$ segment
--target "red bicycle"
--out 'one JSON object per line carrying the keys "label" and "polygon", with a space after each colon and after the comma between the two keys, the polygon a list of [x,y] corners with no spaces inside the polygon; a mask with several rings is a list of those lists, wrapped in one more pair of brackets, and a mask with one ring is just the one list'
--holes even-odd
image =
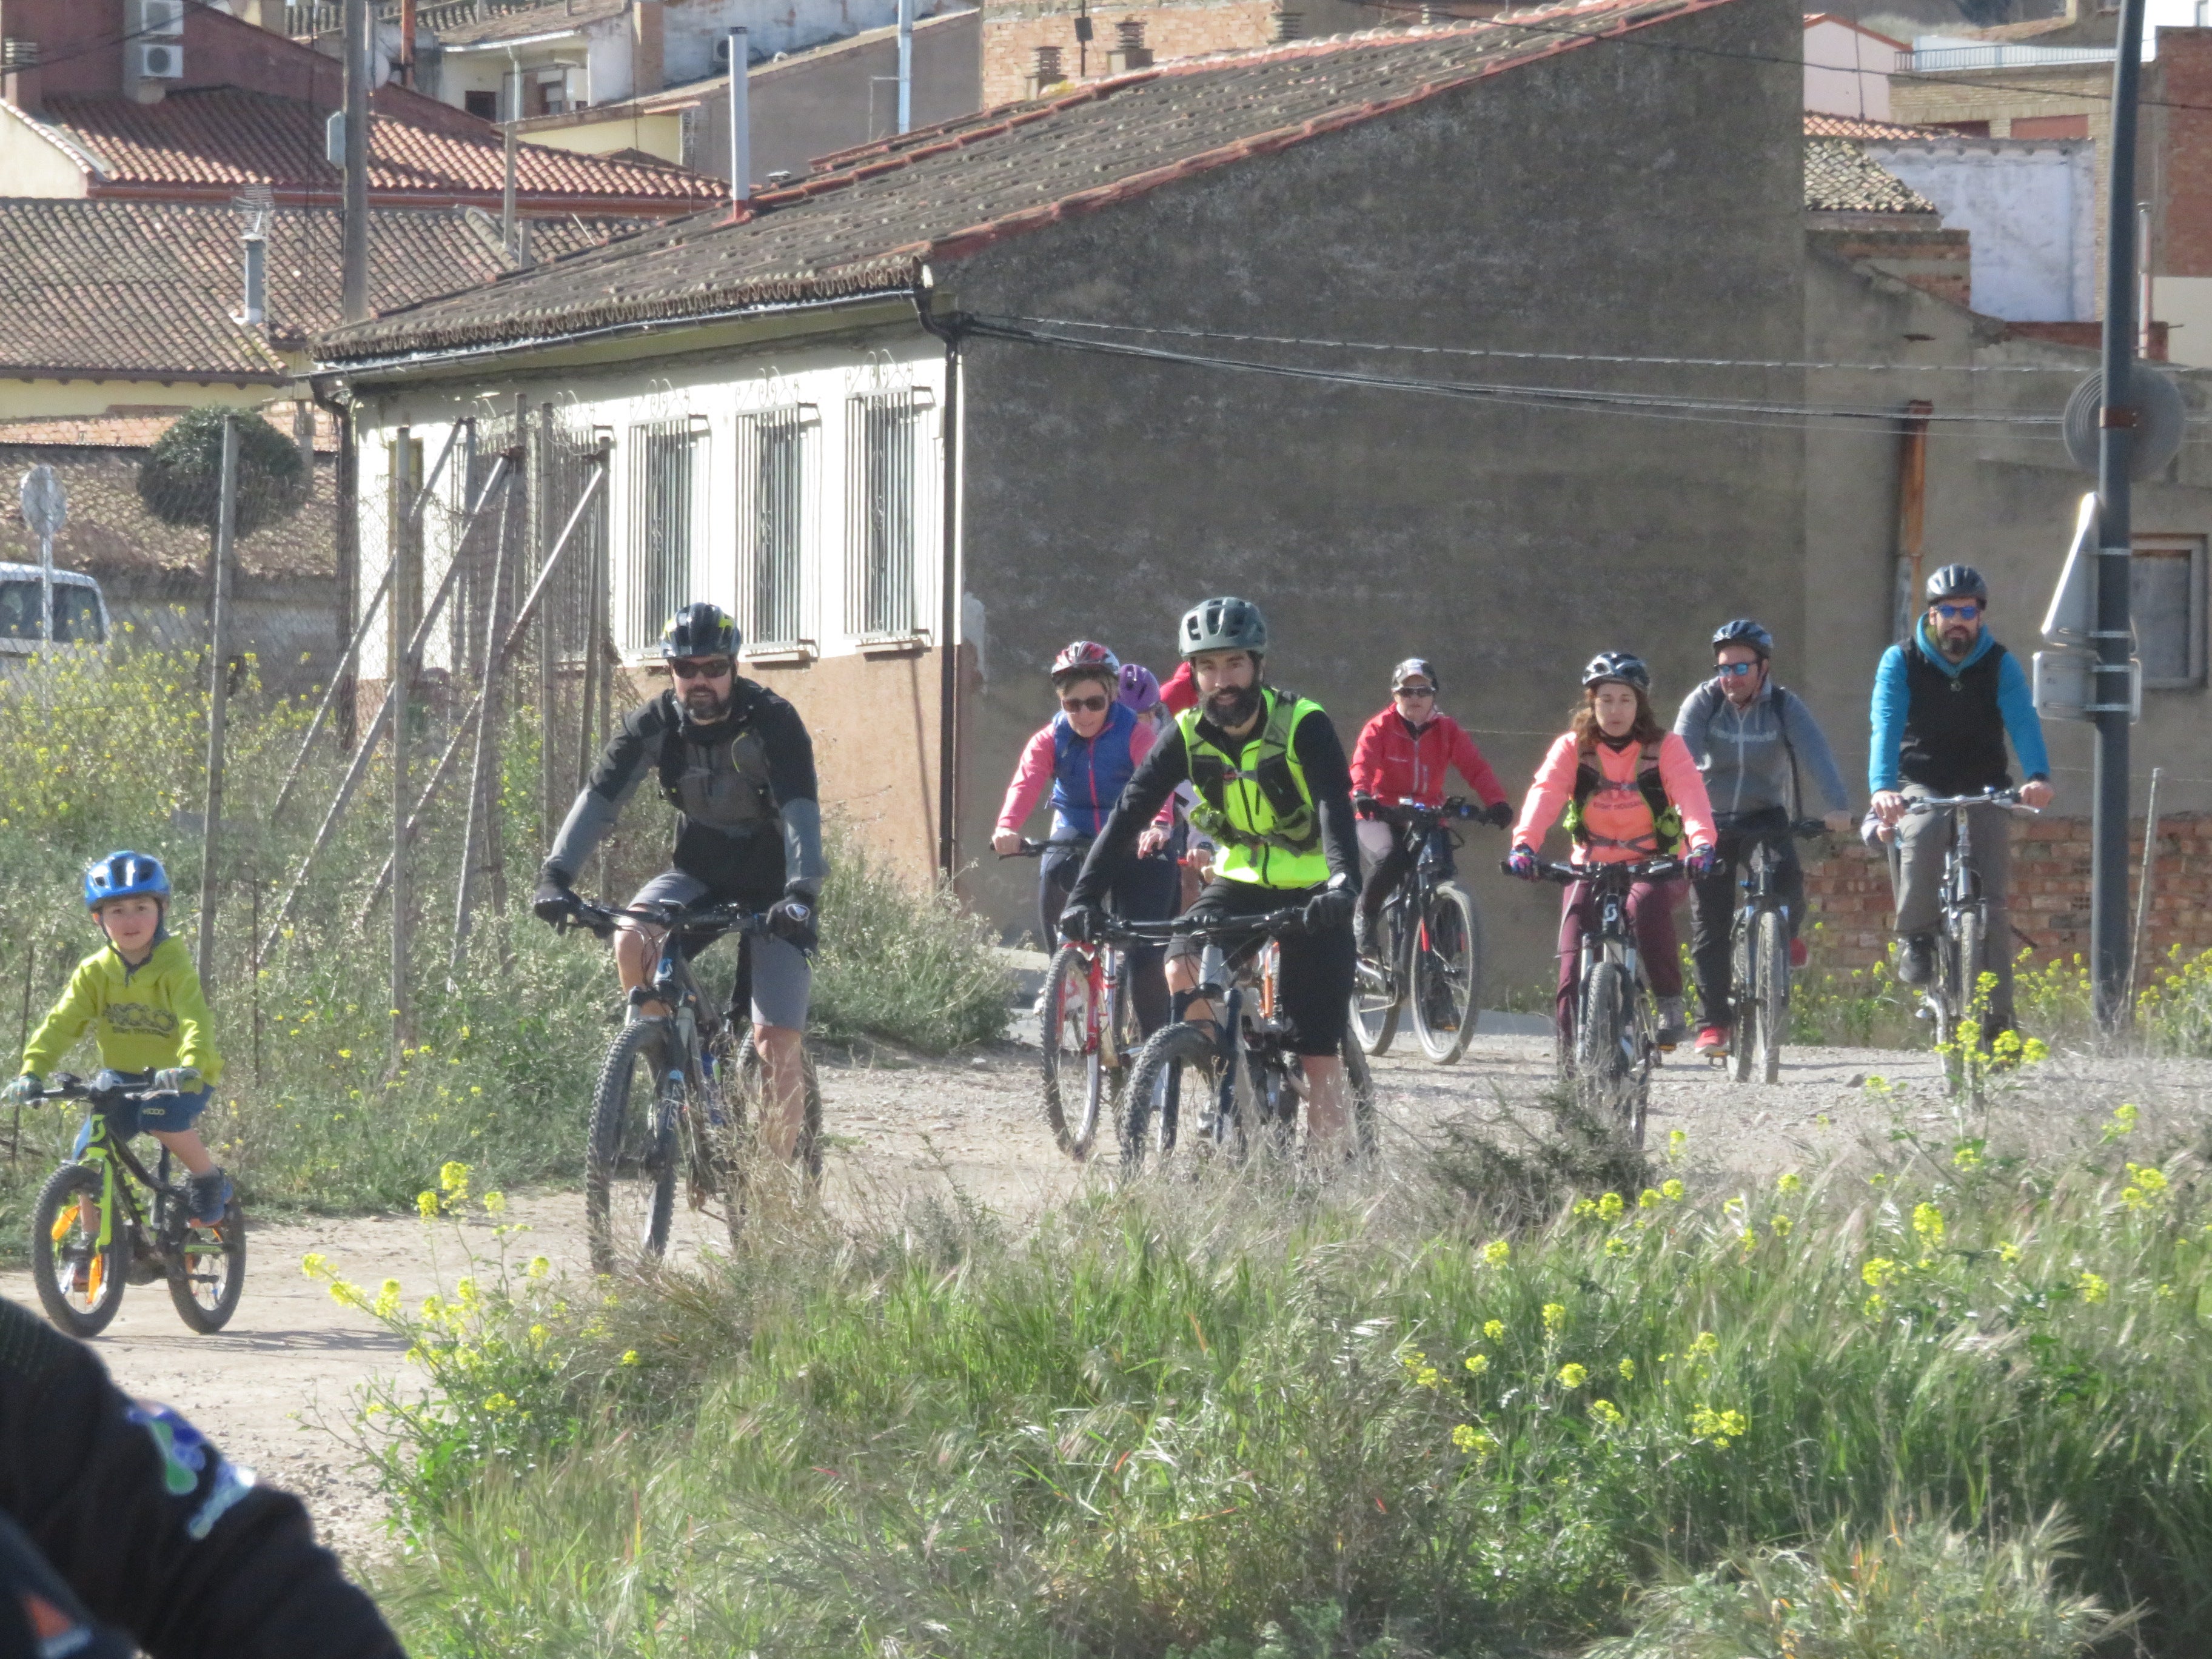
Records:
{"label": "red bicycle", "polygon": [[[1062,943],[1051,958],[1039,1007],[1043,1114],[1060,1148],[1079,1162],[1089,1156],[1103,1115],[1118,1125],[1128,1078],[1143,1039],[1127,987],[1127,957],[1118,944],[1081,944]],[[1089,840],[1024,841],[1018,857],[1036,857],[1058,848],[1088,848]]]}

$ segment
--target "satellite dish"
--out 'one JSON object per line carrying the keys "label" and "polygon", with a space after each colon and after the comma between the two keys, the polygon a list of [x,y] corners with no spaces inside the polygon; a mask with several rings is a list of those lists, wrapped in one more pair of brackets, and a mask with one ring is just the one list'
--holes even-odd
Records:
{"label": "satellite dish", "polygon": [[2088,644],[2094,629],[2094,571],[2100,521],[2099,498],[2094,491],[2081,497],[2075,534],[2039,632],[2051,645]]}
{"label": "satellite dish", "polygon": [[[2147,481],[2162,471],[2179,451],[2185,434],[2186,412],[2179,390],[2172,378],[2148,364],[2138,362],[2130,370],[2130,389],[2137,416],[2130,471],[2134,482]],[[2069,397],[2062,428],[2068,453],[2078,468],[2094,474],[2099,471],[2100,423],[2102,402],[2102,374],[2100,370],[2087,376]]]}

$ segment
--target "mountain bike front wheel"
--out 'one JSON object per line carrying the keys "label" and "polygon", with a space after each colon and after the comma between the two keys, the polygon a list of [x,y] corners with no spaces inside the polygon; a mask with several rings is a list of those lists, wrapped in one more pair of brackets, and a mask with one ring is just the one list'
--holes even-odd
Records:
{"label": "mountain bike front wheel", "polygon": [[1968,1049],[1978,1049],[1988,1014],[1984,1007],[1979,1020],[1973,1018],[1983,963],[1983,916],[1974,909],[1964,909],[1954,915],[1944,952],[1947,983],[1939,986],[1938,1041],[1943,1050],[1948,1085],[1954,1093],[1973,1093],[1978,1086],[1980,1055]]}
{"label": "mountain bike front wheel", "polygon": [[595,1092],[587,1148],[586,1191],[587,1237],[594,1273],[634,1273],[657,1264],[666,1249],[672,1220],[678,1159],[675,1119],[678,1102],[668,1091],[684,1088],[676,1047],[664,1022],[640,1019],[625,1027],[609,1050]]}
{"label": "mountain bike front wheel", "polygon": [[1399,902],[1387,903],[1375,920],[1368,959],[1355,963],[1355,983],[1350,1003],[1351,1033],[1366,1055],[1381,1055],[1388,1051],[1396,1032],[1405,993],[1406,965],[1401,958],[1401,925],[1404,908]]}
{"label": "mountain bike front wheel", "polygon": [[1644,1107],[1638,1068],[1633,1058],[1635,984],[1626,963],[1601,960],[1594,964],[1583,992],[1576,1033],[1576,1089],[1583,1107],[1601,1118],[1617,1118],[1632,1141],[1642,1146]]}
{"label": "mountain bike front wheel", "polygon": [[1758,912],[1747,908],[1737,911],[1731,933],[1731,991],[1729,1044],[1728,1071],[1736,1083],[1748,1083],[1752,1079],[1755,1062],[1757,1010],[1759,1006],[1758,962],[1755,948]]}
{"label": "mountain bike front wheel", "polygon": [[1068,943],[1054,954],[1041,1005],[1043,1115],[1060,1150],[1079,1161],[1088,1156],[1103,1115],[1116,1111],[1141,1038],[1127,987],[1114,988],[1102,960],[1083,947]]}
{"label": "mountain bike front wheel", "polygon": [[1411,952],[1411,983],[1408,993],[1416,1034],[1427,1057],[1437,1064],[1451,1064],[1461,1056],[1474,1030],[1478,1017],[1483,966],[1483,941],[1480,919],[1471,894],[1455,881],[1439,883],[1427,903]]}
{"label": "mountain bike front wheel", "polygon": [[241,1207],[234,1195],[221,1222],[214,1229],[191,1225],[182,1198],[168,1199],[168,1217],[163,1237],[166,1278],[173,1304],[184,1323],[197,1334],[210,1334],[221,1331],[234,1313],[241,1297],[246,1273],[246,1243]]}
{"label": "mountain bike front wheel", "polygon": [[1778,1083],[1781,1051],[1786,1034],[1789,975],[1789,948],[1787,926],[1782,913],[1769,909],[1759,915],[1753,948],[1754,972],[1755,1071],[1764,1083]]}
{"label": "mountain bike front wheel", "polygon": [[36,1200],[32,1224],[32,1277],[43,1308],[57,1326],[77,1338],[88,1339],[105,1330],[118,1311],[131,1267],[131,1228],[127,1215],[116,1215],[110,1223],[111,1243],[103,1249],[97,1242],[103,1184],[101,1170],[88,1164],[69,1164],[58,1169],[47,1180]]}
{"label": "mountain bike front wheel", "polygon": [[1181,1021],[1161,1028],[1139,1050],[1127,1093],[1121,1148],[1123,1173],[1133,1176],[1142,1169],[1149,1147],[1163,1157],[1174,1149],[1184,1113],[1196,1114],[1195,1121],[1210,1121],[1222,1097],[1223,1059],[1211,1027]]}

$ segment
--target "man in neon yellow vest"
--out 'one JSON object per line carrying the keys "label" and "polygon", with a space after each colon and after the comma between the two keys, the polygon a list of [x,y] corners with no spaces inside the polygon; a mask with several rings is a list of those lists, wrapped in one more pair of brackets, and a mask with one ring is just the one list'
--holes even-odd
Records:
{"label": "man in neon yellow vest", "polygon": [[[1360,881],[1348,762],[1334,726],[1317,703],[1262,684],[1267,629],[1258,608],[1240,598],[1208,599],[1186,613],[1179,628],[1179,652],[1193,670],[1199,702],[1180,714],[1138,767],[1097,835],[1062,915],[1062,931],[1075,940],[1096,938],[1105,926],[1103,903],[1116,872],[1134,853],[1139,835],[1180,783],[1191,782],[1198,798],[1190,819],[1221,851],[1190,915],[1226,917],[1261,915],[1304,903],[1304,929],[1280,936],[1279,1003],[1310,1085],[1309,1137],[1315,1148],[1348,1144],[1341,1049],[1356,964],[1352,922]],[[1169,957],[1170,986],[1185,994],[1198,988],[1195,951]],[[1186,1018],[1211,1018],[1211,1006],[1194,1002]]]}

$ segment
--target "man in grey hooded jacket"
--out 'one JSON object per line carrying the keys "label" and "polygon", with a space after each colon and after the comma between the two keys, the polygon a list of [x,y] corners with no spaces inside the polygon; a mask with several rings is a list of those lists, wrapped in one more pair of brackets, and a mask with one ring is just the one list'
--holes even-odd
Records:
{"label": "man in grey hooded jacket", "polygon": [[1772,843],[1779,856],[1778,875],[1790,931],[1792,964],[1802,964],[1803,947],[1796,937],[1805,905],[1803,875],[1790,835],[1792,803],[1801,767],[1809,772],[1826,805],[1826,827],[1841,834],[1851,829],[1849,798],[1832,750],[1806,703],[1771,678],[1772,638],[1766,629],[1750,618],[1724,623],[1713,635],[1717,674],[1693,690],[1680,706],[1674,726],[1703,771],[1718,832],[1717,857],[1711,873],[1692,884],[1692,951],[1701,1009],[1694,1051],[1711,1058],[1727,1054],[1733,1024],[1731,933],[1741,863],[1761,841]]}

